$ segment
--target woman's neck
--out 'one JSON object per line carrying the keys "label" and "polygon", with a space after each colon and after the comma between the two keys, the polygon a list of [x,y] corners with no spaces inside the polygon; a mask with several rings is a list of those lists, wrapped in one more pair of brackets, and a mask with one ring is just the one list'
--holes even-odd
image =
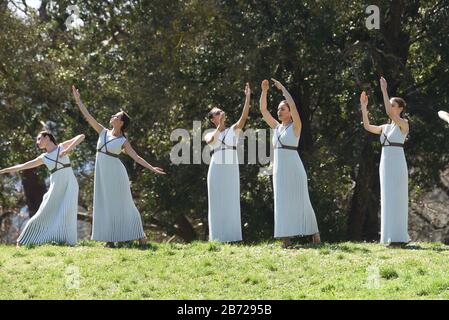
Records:
{"label": "woman's neck", "polygon": [[390,119],[390,124],[394,125],[398,125],[397,124],[395,121],[391,120]]}
{"label": "woman's neck", "polygon": [[282,121],[282,125],[286,126],[287,125],[291,124],[293,122],[292,119],[287,119],[289,120]]}
{"label": "woman's neck", "polygon": [[50,144],[46,146],[46,150],[48,154],[49,153],[55,150],[57,147],[52,141]]}
{"label": "woman's neck", "polygon": [[117,136],[116,137],[121,135],[121,130],[114,127],[113,128],[111,131],[111,132],[113,136]]}

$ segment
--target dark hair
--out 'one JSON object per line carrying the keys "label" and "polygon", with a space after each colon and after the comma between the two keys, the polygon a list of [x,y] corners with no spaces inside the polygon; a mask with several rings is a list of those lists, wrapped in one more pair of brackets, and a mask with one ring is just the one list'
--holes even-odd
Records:
{"label": "dark hair", "polygon": [[38,134],[42,135],[40,136],[49,137],[50,141],[51,140],[56,146],[57,144],[55,137],[50,132],[46,131],[42,131]]}
{"label": "dark hair", "polygon": [[121,131],[123,135],[125,134],[124,131],[129,127],[131,120],[131,119],[127,113],[123,110],[121,110],[122,114],[121,117],[121,121],[123,121],[123,124],[121,128]]}
{"label": "dark hair", "polygon": [[288,108],[290,111],[290,107],[287,101],[288,100],[283,100],[279,103],[282,104],[282,103],[285,104]]}
{"label": "dark hair", "polygon": [[405,115],[406,105],[407,105],[404,99],[399,97],[393,97],[390,99],[397,103],[399,107],[403,109],[401,112],[400,117],[404,117]]}
{"label": "dark hair", "polygon": [[208,118],[211,123],[213,121],[211,121],[213,117],[217,111],[215,110],[219,110],[222,111],[221,109],[217,107],[213,107],[208,113]]}

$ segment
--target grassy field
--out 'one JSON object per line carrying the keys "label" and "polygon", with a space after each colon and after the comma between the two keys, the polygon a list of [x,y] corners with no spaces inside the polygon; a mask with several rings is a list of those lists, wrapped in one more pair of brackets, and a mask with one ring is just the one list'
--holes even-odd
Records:
{"label": "grassy field", "polygon": [[82,242],[76,248],[53,245],[16,248],[12,246],[0,246],[0,299],[449,299],[449,247],[438,243],[414,243],[404,248],[388,248],[378,244],[356,243],[323,244],[318,246],[308,245],[299,245],[292,249],[282,249],[278,242],[253,245],[234,245],[199,242],[185,245],[179,244],[160,244],[152,243],[144,250],[134,247],[109,249],[93,242]]}

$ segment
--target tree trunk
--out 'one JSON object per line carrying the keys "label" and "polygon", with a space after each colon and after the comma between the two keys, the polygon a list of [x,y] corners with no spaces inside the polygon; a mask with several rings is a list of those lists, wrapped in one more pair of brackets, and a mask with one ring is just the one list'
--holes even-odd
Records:
{"label": "tree trunk", "polygon": [[28,208],[30,217],[32,217],[37,211],[42,201],[43,196],[46,192],[46,187],[44,181],[39,177],[34,169],[30,169],[32,170],[27,170],[23,171],[21,175],[22,179],[22,183],[24,190],[26,201]]}
{"label": "tree trunk", "polygon": [[371,139],[367,139],[361,154],[359,165],[359,171],[356,180],[356,186],[348,216],[348,228],[347,230],[349,239],[358,241],[365,240],[378,240],[379,236],[379,224],[378,217],[380,196],[378,167],[376,164],[378,161],[373,149]]}
{"label": "tree trunk", "polygon": [[177,226],[178,226],[176,234],[180,237],[185,241],[189,243],[190,242],[197,239],[197,236],[195,231],[193,227],[189,221],[184,214],[181,214],[178,218],[176,222]]}
{"label": "tree trunk", "polygon": [[42,0],[41,4],[38,10],[39,14],[39,18],[44,22],[48,22],[50,20],[47,11],[47,5],[49,4],[49,0]]}

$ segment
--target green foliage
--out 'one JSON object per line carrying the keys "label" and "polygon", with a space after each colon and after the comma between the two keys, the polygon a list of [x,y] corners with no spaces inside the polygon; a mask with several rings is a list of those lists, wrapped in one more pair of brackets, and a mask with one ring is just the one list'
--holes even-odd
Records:
{"label": "green foliage", "polygon": [[[185,216],[194,227],[197,239],[207,239],[207,165],[172,165],[169,156],[171,147],[170,134],[176,127],[191,130],[193,121],[201,120],[203,132],[209,125],[204,119],[210,106],[219,105],[229,114],[230,120],[236,121],[242,111],[244,82],[250,82],[255,96],[247,128],[266,128],[258,111],[259,84],[262,79],[273,77],[283,80],[298,104],[303,122],[300,152],[308,174],[310,193],[323,238],[332,241],[346,238],[347,218],[359,173],[365,146],[373,144],[376,164],[380,151],[376,138],[364,133],[357,100],[361,89],[369,91],[372,121],[380,124],[386,122],[377,82],[380,74],[385,74],[391,85],[391,93],[406,98],[411,127],[406,153],[411,175],[410,185],[413,189],[426,190],[439,184],[439,173],[448,163],[446,128],[437,118],[436,111],[449,105],[449,73],[448,4],[436,1],[404,1],[400,9],[401,43],[396,42],[387,32],[396,9],[390,1],[372,1],[381,8],[382,30],[365,29],[365,5],[352,1],[256,1],[221,0],[104,1],[78,0],[84,27],[77,31],[68,31],[64,25],[70,1],[59,1],[42,13],[31,14],[26,20],[17,17],[6,6],[0,9],[0,168],[28,160],[39,154],[34,145],[34,137],[41,128],[40,121],[54,121],[59,141],[84,132],[88,138],[72,156],[80,185],[80,205],[91,211],[93,187],[93,162],[97,135],[86,123],[71,98],[70,85],[77,84],[88,108],[99,121],[107,126],[110,115],[123,107],[133,117],[128,137],[139,154],[150,162],[167,170],[167,176],[156,176],[135,164],[128,158],[123,158],[131,179],[133,194],[147,226],[155,224],[158,232],[171,236],[178,233],[176,226],[180,216]],[[271,238],[273,229],[273,199],[270,179],[259,175],[258,165],[241,165],[242,221],[245,239],[250,242]],[[11,187],[13,181],[2,178],[0,185],[0,207],[14,210],[24,202]],[[269,109],[273,111],[282,97],[270,89]],[[376,201],[372,210],[379,209]],[[326,292],[335,290],[324,286]]]}

